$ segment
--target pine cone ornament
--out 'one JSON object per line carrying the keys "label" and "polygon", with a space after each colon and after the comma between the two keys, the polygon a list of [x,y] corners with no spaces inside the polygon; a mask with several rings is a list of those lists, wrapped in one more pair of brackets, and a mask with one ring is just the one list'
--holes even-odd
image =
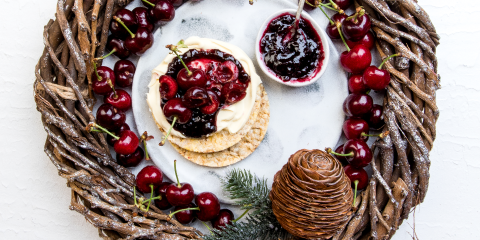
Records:
{"label": "pine cone ornament", "polygon": [[270,196],[272,203],[272,208],[275,215],[281,226],[293,235],[297,237],[308,239],[329,239],[347,222],[352,212],[353,193],[350,181],[346,175],[340,163],[328,153],[320,150],[308,150],[302,149],[291,156],[288,162],[280,171],[276,173]]}

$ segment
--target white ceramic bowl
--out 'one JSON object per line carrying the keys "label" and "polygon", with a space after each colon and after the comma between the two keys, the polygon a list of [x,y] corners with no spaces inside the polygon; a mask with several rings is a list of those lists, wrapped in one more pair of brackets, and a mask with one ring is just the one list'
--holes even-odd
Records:
{"label": "white ceramic bowl", "polygon": [[325,32],[316,22],[309,14],[304,11],[301,13],[301,17],[309,21],[316,31],[320,37],[320,38],[324,53],[324,58],[322,64],[321,70],[316,73],[309,81],[301,82],[296,81],[290,82],[285,82],[274,74],[270,68],[264,63],[263,57],[260,51],[260,42],[266,29],[271,21],[275,18],[285,13],[289,13],[295,16],[297,9],[286,9],[276,12],[266,19],[259,31],[256,40],[255,45],[255,49],[256,59],[262,71],[271,79],[282,84],[293,87],[299,87],[306,86],[312,84],[318,80],[323,74],[327,68],[328,63],[330,54],[327,36]]}

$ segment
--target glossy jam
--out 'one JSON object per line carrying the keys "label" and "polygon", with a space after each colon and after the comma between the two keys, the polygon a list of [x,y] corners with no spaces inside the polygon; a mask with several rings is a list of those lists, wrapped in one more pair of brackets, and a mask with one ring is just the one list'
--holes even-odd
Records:
{"label": "glossy jam", "polygon": [[295,16],[285,13],[272,20],[265,31],[260,42],[260,51],[266,65],[274,74],[285,82],[291,82],[296,81],[301,82],[305,82],[310,80],[320,71],[324,57],[324,52],[320,37],[312,25],[308,20],[301,18],[299,22],[299,27],[290,40],[288,36],[291,31],[291,27],[295,20]]}
{"label": "glossy jam", "polygon": [[[219,98],[222,84],[216,78],[214,71],[215,67],[226,61],[232,61],[238,67],[238,78],[232,82],[242,84],[246,89],[250,82],[250,76],[246,72],[240,62],[231,55],[218,50],[200,50],[192,49],[182,55],[182,59],[190,69],[199,68],[205,71],[208,80],[206,88],[208,90],[210,89],[217,93]],[[185,124],[175,124],[174,129],[188,137],[195,138],[199,138],[213,133],[217,131],[216,122],[216,116],[218,112],[225,104],[220,100],[220,105],[217,111],[212,114],[203,114],[200,110],[200,108],[192,108],[192,119]],[[184,67],[176,56],[169,65],[166,74],[176,79],[178,72]],[[187,92],[179,88],[176,97],[180,98]],[[167,101],[163,100],[161,106],[163,108]]]}

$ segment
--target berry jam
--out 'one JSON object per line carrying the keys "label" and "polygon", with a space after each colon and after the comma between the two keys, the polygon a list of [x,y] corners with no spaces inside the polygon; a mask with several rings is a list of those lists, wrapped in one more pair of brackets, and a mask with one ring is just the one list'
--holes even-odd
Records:
{"label": "berry jam", "polygon": [[302,82],[309,81],[320,71],[324,57],[324,53],[322,44],[319,35],[309,21],[301,18],[299,22],[299,27],[290,40],[287,40],[293,23],[295,22],[295,16],[285,13],[272,20],[265,31],[260,43],[260,51],[267,67],[275,74],[285,82],[289,82],[293,81]]}
{"label": "berry jam", "polygon": [[[238,75],[232,82],[240,85],[245,89],[247,88],[250,82],[250,76],[246,72],[240,62],[231,55],[215,49],[209,50],[201,50],[191,49],[181,56],[183,60],[190,70],[195,69],[202,69],[205,73],[208,80],[205,88],[216,93],[220,100],[220,105],[217,111],[212,114],[205,114],[201,112],[200,108],[192,108],[192,117],[189,122],[183,124],[175,123],[174,129],[188,137],[195,138],[199,138],[213,133],[217,131],[216,120],[216,116],[219,110],[227,105],[221,93],[222,88],[225,82],[223,82],[226,77],[220,67],[224,62],[229,61],[234,63],[238,70]],[[164,74],[176,79],[179,71],[184,68],[184,67],[178,57],[175,57],[169,65],[166,74]],[[176,98],[180,98],[184,95],[186,91],[179,88]],[[161,108],[163,108],[167,101],[162,99]],[[171,120],[167,122],[171,124]]]}

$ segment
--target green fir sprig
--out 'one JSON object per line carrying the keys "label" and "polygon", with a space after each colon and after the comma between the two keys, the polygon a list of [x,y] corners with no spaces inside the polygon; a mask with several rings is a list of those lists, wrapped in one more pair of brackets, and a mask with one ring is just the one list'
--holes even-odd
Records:
{"label": "green fir sprig", "polygon": [[273,213],[269,196],[269,191],[266,179],[261,179],[254,175],[249,171],[246,170],[232,169],[222,181],[224,190],[229,193],[231,199],[235,201],[234,205],[241,206],[242,209],[248,210],[252,210],[243,222],[234,222],[222,230],[212,229],[212,234],[204,237],[204,240],[237,240],[241,239],[250,240],[292,239],[292,237],[287,231],[282,228]]}

